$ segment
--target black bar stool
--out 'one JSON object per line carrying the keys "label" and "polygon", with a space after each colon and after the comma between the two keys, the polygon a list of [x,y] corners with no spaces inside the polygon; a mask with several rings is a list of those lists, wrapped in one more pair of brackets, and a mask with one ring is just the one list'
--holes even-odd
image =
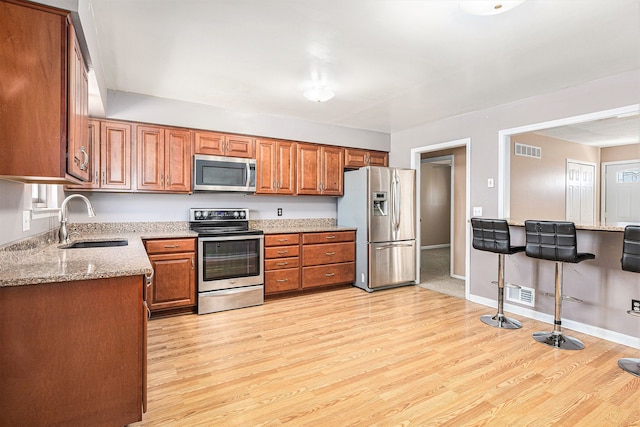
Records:
{"label": "black bar stool", "polygon": [[511,246],[509,227],[507,221],[502,219],[471,218],[473,233],[473,248],[479,250],[492,252],[498,254],[498,310],[496,316],[486,315],[481,316],[481,321],[488,325],[499,328],[514,329],[523,327],[520,322],[516,320],[507,318],[503,313],[504,297],[504,272],[505,268],[504,263],[504,258],[505,254],[511,255],[525,250],[525,246]]}
{"label": "black bar stool", "polygon": [[[622,270],[631,272],[640,273],[640,226],[630,225],[625,227],[624,234],[623,248],[621,262],[621,266]],[[619,367],[628,372],[636,376],[640,377],[640,359],[634,358],[623,358],[618,361]],[[627,313],[636,316],[640,316],[640,312],[632,310],[628,310]]]}
{"label": "black bar stool", "polygon": [[526,242],[526,255],[530,257],[552,261],[556,262],[555,277],[555,301],[554,328],[552,332],[537,332],[532,335],[535,340],[553,347],[571,350],[579,350],[584,348],[584,344],[580,340],[562,334],[561,321],[561,311],[562,299],[568,299],[579,302],[581,301],[571,297],[566,297],[562,295],[563,279],[563,262],[576,263],[591,259],[595,259],[595,255],[590,253],[578,253],[575,223],[565,221],[544,221],[526,220],[525,224]]}

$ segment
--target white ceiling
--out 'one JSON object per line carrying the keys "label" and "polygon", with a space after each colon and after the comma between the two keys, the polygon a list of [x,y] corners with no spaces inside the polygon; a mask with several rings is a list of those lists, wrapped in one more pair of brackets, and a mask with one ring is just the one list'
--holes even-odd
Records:
{"label": "white ceiling", "polygon": [[[324,123],[391,133],[427,122],[501,104],[615,74],[640,68],[640,0],[530,0],[503,15],[475,16],[462,13],[456,0],[91,0],[106,85],[110,89],[212,105],[237,111],[299,118]],[[301,95],[317,77],[335,91],[336,97],[325,103],[311,103]]]}

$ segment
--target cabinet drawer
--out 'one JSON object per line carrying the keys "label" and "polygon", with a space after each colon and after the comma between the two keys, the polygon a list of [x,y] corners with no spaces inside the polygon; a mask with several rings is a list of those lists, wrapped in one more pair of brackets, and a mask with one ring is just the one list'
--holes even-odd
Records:
{"label": "cabinet drawer", "polygon": [[355,282],[355,264],[353,261],[348,263],[335,264],[320,266],[304,267],[302,270],[302,276],[303,288],[308,288],[333,285],[351,283]]}
{"label": "cabinet drawer", "polygon": [[299,246],[284,246],[265,248],[265,259],[269,259],[291,257],[297,257],[299,254]]}
{"label": "cabinet drawer", "polygon": [[281,258],[277,259],[265,260],[265,271],[284,269],[297,268],[299,267],[299,257],[293,257],[291,258]]}
{"label": "cabinet drawer", "polygon": [[299,288],[299,268],[294,268],[292,269],[278,270],[269,272],[265,272],[264,279],[265,277],[265,293],[271,293],[291,290],[295,290]]}
{"label": "cabinet drawer", "polygon": [[303,266],[307,266],[348,262],[355,261],[355,243],[349,242],[344,243],[324,244],[307,245],[303,246]]}
{"label": "cabinet drawer", "polygon": [[265,247],[274,246],[295,245],[299,243],[299,236],[298,232],[293,234],[281,234],[271,235],[267,234],[264,239]]}
{"label": "cabinet drawer", "polygon": [[309,233],[303,233],[303,244],[310,244],[329,243],[342,242],[355,241],[355,231],[342,231],[338,232],[331,232]]}
{"label": "cabinet drawer", "polygon": [[146,250],[148,254],[163,253],[193,252],[195,252],[195,238],[186,238],[182,239],[171,239],[149,240],[145,241]]}

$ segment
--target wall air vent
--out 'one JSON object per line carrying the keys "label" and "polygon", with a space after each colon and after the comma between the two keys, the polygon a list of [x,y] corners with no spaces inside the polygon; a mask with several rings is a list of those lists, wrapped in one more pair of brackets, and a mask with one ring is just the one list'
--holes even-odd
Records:
{"label": "wall air vent", "polygon": [[518,143],[515,143],[515,155],[536,158],[541,159],[541,147],[537,147]]}
{"label": "wall air vent", "polygon": [[505,286],[506,294],[506,300],[526,305],[533,307],[535,306],[535,289],[526,287],[514,288]]}

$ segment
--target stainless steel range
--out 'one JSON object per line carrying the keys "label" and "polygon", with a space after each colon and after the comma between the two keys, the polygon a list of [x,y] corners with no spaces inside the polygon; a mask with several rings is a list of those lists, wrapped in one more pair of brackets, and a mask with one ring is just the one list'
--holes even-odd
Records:
{"label": "stainless steel range", "polygon": [[203,314],[263,304],[264,298],[263,284],[264,280],[263,262],[264,244],[264,236],[262,230],[249,230],[249,209],[226,209],[196,208],[190,210],[190,228],[198,233],[198,314]]}

